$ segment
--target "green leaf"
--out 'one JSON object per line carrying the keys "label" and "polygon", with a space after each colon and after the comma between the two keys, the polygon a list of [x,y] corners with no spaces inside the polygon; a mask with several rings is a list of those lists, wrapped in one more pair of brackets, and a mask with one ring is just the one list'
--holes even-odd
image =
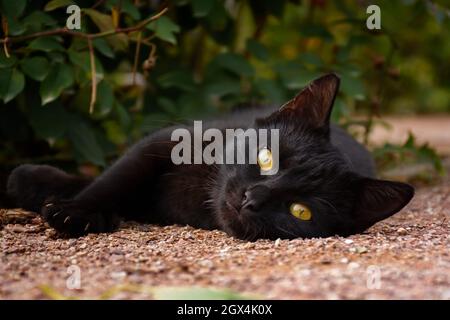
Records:
{"label": "green leaf", "polygon": [[260,94],[267,98],[268,102],[273,103],[279,104],[283,103],[287,100],[284,91],[276,81],[267,79],[258,79],[255,84]]}
{"label": "green leaf", "polygon": [[194,91],[195,87],[194,81],[190,72],[177,70],[175,71],[169,72],[161,76],[157,79],[158,83],[164,88],[172,88],[172,87],[181,89],[187,91]]}
{"label": "green leaf", "polygon": [[300,29],[302,34],[307,37],[316,37],[322,39],[327,42],[331,42],[333,40],[333,36],[324,26],[320,25],[307,25]]}
{"label": "green leaf", "polygon": [[155,287],[153,293],[155,299],[164,300],[237,300],[254,299],[254,297],[247,297],[236,292],[226,289],[219,289],[196,287]]}
{"label": "green leaf", "polygon": [[88,74],[90,71],[90,57],[89,52],[85,51],[81,52],[70,50],[68,52],[69,59],[72,63],[73,64],[79,67]]}
{"label": "green leaf", "polygon": [[0,69],[5,68],[9,68],[13,66],[17,62],[17,58],[14,56],[10,56],[8,59],[5,55],[2,49],[0,52]]}
{"label": "green leaf", "polygon": [[331,120],[336,123],[340,123],[339,122],[344,116],[348,116],[348,108],[344,101],[339,97],[337,97],[334,103],[334,104],[331,116]]}
{"label": "green leaf", "polygon": [[44,10],[45,11],[52,11],[59,8],[64,7],[66,7],[72,4],[74,4],[74,2],[70,0],[52,0],[45,5]]}
{"label": "green leaf", "polygon": [[45,57],[37,56],[36,57],[26,58],[22,61],[21,62],[21,68],[24,73],[31,78],[39,82],[45,79],[49,71],[49,63],[48,61]]}
{"label": "green leaf", "polygon": [[32,127],[35,132],[39,137],[44,139],[55,138],[60,138],[66,133],[67,129],[67,125],[70,119],[69,115],[61,105],[57,104],[53,104],[45,107],[40,106],[31,108],[27,114],[29,120]]}
{"label": "green leaf", "polygon": [[55,26],[57,23],[55,19],[48,14],[44,12],[40,11],[34,11],[23,19],[23,24],[28,28],[35,31],[41,30],[43,26]]}
{"label": "green leaf", "polygon": [[100,166],[105,166],[105,157],[101,148],[92,129],[85,123],[81,121],[71,121],[69,125],[68,132],[69,138],[73,145],[76,151],[86,160]]}
{"label": "green leaf", "polygon": [[93,40],[93,44],[94,48],[98,50],[100,53],[109,58],[114,58],[115,55],[113,51],[109,45],[108,44],[106,40],[102,38],[98,38],[98,39]]}
{"label": "green leaf", "polygon": [[114,110],[120,124],[121,124],[122,128],[126,130],[130,128],[131,124],[132,124],[130,116],[126,109],[118,102],[116,101],[115,105],[114,106]]}
{"label": "green leaf", "polygon": [[231,53],[224,53],[218,55],[215,59],[214,63],[221,67],[234,73],[238,75],[245,76],[251,76],[254,74],[254,70],[250,63],[242,56],[237,54]]}
{"label": "green leaf", "polygon": [[130,0],[124,0],[122,3],[122,11],[127,14],[132,18],[135,20],[139,20],[141,19],[141,15],[136,5]]}
{"label": "green leaf", "polygon": [[172,44],[176,44],[177,40],[174,34],[180,32],[180,27],[167,17],[166,16],[162,16],[157,20],[151,23],[146,27],[150,30],[151,30],[155,32],[155,36],[163,40]]}
{"label": "green leaf", "polygon": [[47,53],[48,58],[53,64],[56,63],[65,63],[66,60],[65,55],[64,53],[60,52],[56,52],[52,51],[52,52]]}
{"label": "green leaf", "polygon": [[[1,78],[0,81],[2,87],[2,91],[0,93],[2,99],[5,104],[9,102],[15,98],[24,88],[25,84],[25,80],[24,76],[18,69],[14,68],[11,72],[3,70],[1,73],[5,73],[4,78]],[[9,70],[11,69],[6,69]]]}
{"label": "green leaf", "polygon": [[83,12],[87,14],[96,25],[102,32],[114,29],[114,25],[111,16],[100,12],[93,9],[83,9]]}
{"label": "green leaf", "polygon": [[98,84],[97,91],[98,89],[97,99],[94,110],[94,115],[97,117],[103,117],[109,114],[111,111],[113,107],[114,101],[114,94],[113,90],[111,86],[108,82],[104,81],[102,81]]}
{"label": "green leaf", "polygon": [[221,44],[229,46],[231,45],[231,41],[235,38],[235,25],[232,18],[230,14],[222,3],[218,1],[214,1],[214,6],[210,13],[204,18],[208,27],[208,30],[211,30],[211,34],[214,39]]}
{"label": "green leaf", "polygon": [[268,51],[265,46],[253,39],[248,39],[247,42],[247,48],[250,53],[257,58],[261,60],[266,60],[270,57]]}
{"label": "green leaf", "polygon": [[416,141],[414,140],[416,140],[414,135],[410,132],[408,133],[408,137],[406,141],[403,146],[403,147],[408,148],[414,148]]}
{"label": "green leaf", "polygon": [[303,88],[309,84],[313,79],[317,77],[317,73],[304,69],[302,66],[296,63],[289,62],[276,67],[282,82],[285,87],[290,90],[298,90]]}
{"label": "green leaf", "polygon": [[306,52],[299,55],[298,61],[301,61],[304,65],[308,65],[314,67],[321,67],[323,64],[319,56],[310,52]]}
{"label": "green leaf", "polygon": [[177,109],[175,103],[171,100],[167,98],[163,97],[161,97],[157,99],[157,104],[161,109],[169,114],[176,115],[177,113]]}
{"label": "green leaf", "polygon": [[73,71],[71,67],[65,64],[57,64],[53,65],[49,73],[42,83],[41,82],[40,91],[42,106],[58,98],[64,90],[72,85],[74,81],[73,75]]}
{"label": "green leaf", "polygon": [[0,0],[0,8],[2,12],[3,13],[8,17],[15,18],[20,17],[24,11],[27,1],[25,0]]}
{"label": "green leaf", "polygon": [[[111,141],[109,143],[113,142],[113,145],[120,145],[124,144],[127,140],[127,136],[119,123],[113,120],[106,120],[102,122],[102,126],[106,134],[107,140],[107,141]],[[108,146],[105,146],[104,150]]]}
{"label": "green leaf", "polygon": [[[80,52],[71,50],[68,51],[69,59],[74,65],[75,65],[80,67],[85,73],[88,77],[90,80],[91,78],[91,69],[89,52],[85,51]],[[93,58],[95,59],[95,64],[97,80],[99,80],[103,79],[104,75],[104,71],[102,66],[100,62],[97,58]]]}
{"label": "green leaf", "polygon": [[132,0],[108,0],[106,5],[109,10],[111,10],[115,5],[116,9],[119,5],[121,8],[121,12],[125,13],[135,20],[139,20],[141,19],[141,15],[137,7],[133,2]]}
{"label": "green leaf", "polygon": [[365,89],[362,83],[361,79],[350,76],[345,74],[341,74],[341,91],[350,97],[351,97],[357,100],[363,100],[366,98],[366,94]]}
{"label": "green leaf", "polygon": [[7,17],[7,19],[9,30],[9,35],[12,36],[17,36],[23,34],[26,30],[26,26],[21,22],[18,19],[10,17]]}
{"label": "green leaf", "polygon": [[[100,12],[93,9],[83,9],[83,12],[88,15],[101,32],[105,32],[110,31],[115,29],[111,16]],[[126,35],[122,34],[116,34],[108,37],[107,38],[108,43],[116,50],[126,50],[128,46],[128,39]]]}
{"label": "green leaf", "polygon": [[46,52],[55,51],[64,51],[64,48],[59,41],[62,40],[58,37],[41,37],[29,42],[31,43],[27,46],[31,49],[38,50]]}
{"label": "green leaf", "polygon": [[214,5],[214,1],[212,0],[192,0],[192,8],[194,17],[198,18],[207,16],[210,12]]}
{"label": "green leaf", "polygon": [[205,89],[205,92],[210,95],[217,96],[223,96],[229,94],[240,94],[241,90],[240,84],[239,81],[236,81],[232,79],[228,79],[224,78],[223,79],[219,79],[214,82],[207,85]]}

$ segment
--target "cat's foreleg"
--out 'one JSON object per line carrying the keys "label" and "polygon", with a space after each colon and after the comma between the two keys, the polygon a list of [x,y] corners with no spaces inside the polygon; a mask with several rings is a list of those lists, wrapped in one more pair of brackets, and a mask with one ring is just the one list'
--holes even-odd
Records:
{"label": "cat's foreleg", "polygon": [[126,154],[81,192],[69,201],[58,201],[46,203],[42,209],[42,214],[51,226],[59,231],[76,236],[91,232],[109,232],[117,228],[120,218],[126,216],[133,194],[139,192],[154,180],[155,176],[160,174],[171,164],[170,153],[173,144],[164,135],[160,134],[142,141],[130,149]]}

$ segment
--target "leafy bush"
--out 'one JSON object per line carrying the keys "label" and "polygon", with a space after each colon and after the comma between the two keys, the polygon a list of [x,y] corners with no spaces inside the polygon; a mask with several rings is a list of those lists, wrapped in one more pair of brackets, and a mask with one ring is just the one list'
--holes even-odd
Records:
{"label": "leafy bush", "polygon": [[[74,0],[0,0],[2,22],[0,66],[0,164],[6,168],[25,161],[41,162],[58,161],[61,165],[84,164],[101,168],[131,143],[146,133],[161,126],[229,110],[235,106],[266,103],[281,104],[316,76],[327,71],[336,71],[342,76],[342,87],[332,118],[346,125],[364,125],[367,135],[373,123],[373,116],[386,111],[450,111],[449,68],[450,70],[449,11],[443,5],[429,1],[378,1],[382,11],[382,30],[369,32],[365,24],[367,3],[351,1],[250,0],[246,1],[192,0],[152,1],[132,0],[75,1],[82,9],[81,31],[64,30],[68,16],[66,9]],[[367,114],[368,118],[358,122],[350,121],[349,114],[355,111]],[[158,14],[162,15],[152,21],[148,18]]]}

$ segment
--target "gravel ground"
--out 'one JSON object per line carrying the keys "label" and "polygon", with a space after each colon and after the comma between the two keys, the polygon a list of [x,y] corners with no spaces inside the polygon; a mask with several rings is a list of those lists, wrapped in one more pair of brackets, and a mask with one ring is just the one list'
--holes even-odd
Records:
{"label": "gravel ground", "polygon": [[[55,298],[59,294],[81,298],[95,298],[104,297],[121,299],[158,297],[152,289],[185,286],[227,288],[250,297],[279,299],[450,299],[450,177],[435,186],[419,188],[412,202],[400,213],[374,226],[363,234],[346,238],[336,237],[321,239],[244,242],[234,239],[219,231],[206,231],[183,226],[162,227],[129,223],[123,224],[118,232],[111,234],[90,235],[77,239],[62,239],[37,216],[18,210],[0,210],[0,299],[42,299]],[[81,288],[75,290],[67,289],[68,269],[72,264],[80,268]],[[434,126],[436,131],[443,127]],[[450,146],[450,140],[443,146]]]}
{"label": "gravel ground", "polygon": [[[218,288],[229,288],[235,291],[266,298],[283,299],[370,299],[374,298],[391,299],[450,299],[450,243],[449,238],[450,178],[438,186],[419,189],[415,198],[402,212],[374,226],[363,234],[346,238],[336,237],[322,239],[269,241],[265,240],[249,243],[234,239],[219,231],[205,231],[183,226],[162,227],[129,223],[123,224],[118,232],[111,234],[90,235],[77,239],[61,239],[38,217],[15,210],[5,210],[1,212],[3,228],[0,232],[2,250],[0,256],[0,299],[43,299],[51,297],[52,292],[83,298],[97,297],[118,285],[125,284],[138,285],[142,288],[153,286],[210,286]],[[81,270],[81,290],[66,289],[67,268],[76,264]],[[111,298],[148,298],[152,296],[147,293],[118,290]],[[52,289],[43,289],[43,285]]]}

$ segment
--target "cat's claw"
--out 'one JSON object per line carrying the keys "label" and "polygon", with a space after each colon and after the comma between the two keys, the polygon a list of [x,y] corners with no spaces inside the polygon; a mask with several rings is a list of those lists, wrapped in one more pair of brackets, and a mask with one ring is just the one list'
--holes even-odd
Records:
{"label": "cat's claw", "polygon": [[89,233],[111,232],[117,228],[119,224],[118,216],[107,213],[107,214],[95,211],[87,210],[81,207],[74,201],[65,201],[52,202],[50,207],[47,203],[43,206],[41,211],[42,215],[51,227],[62,233],[72,236],[80,236]]}

